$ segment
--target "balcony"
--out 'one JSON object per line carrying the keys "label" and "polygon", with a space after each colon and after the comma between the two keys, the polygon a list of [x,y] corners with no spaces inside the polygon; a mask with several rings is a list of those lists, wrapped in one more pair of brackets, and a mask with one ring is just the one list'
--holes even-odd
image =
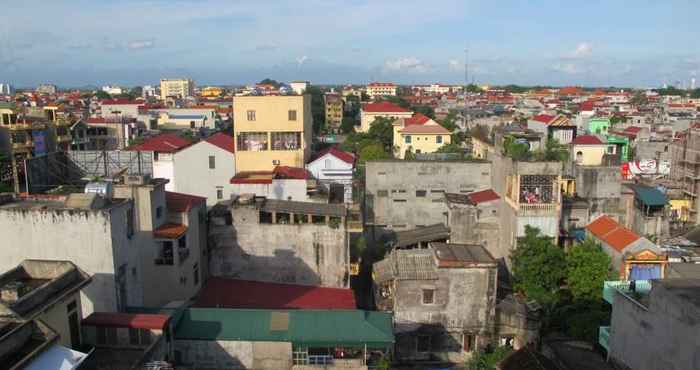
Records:
{"label": "balcony", "polygon": [[516,208],[519,215],[523,216],[546,215],[556,214],[558,210],[558,204],[554,203],[535,203],[537,204],[519,203]]}
{"label": "balcony", "polygon": [[598,342],[605,350],[609,352],[610,327],[611,326],[603,326],[599,327],[599,337]]}
{"label": "balcony", "polygon": [[613,305],[613,302],[615,293],[618,292],[631,299],[637,301],[633,296],[640,294],[648,294],[651,289],[651,280],[636,280],[634,283],[634,290],[631,288],[632,282],[621,280],[619,281],[605,281],[604,283],[603,296],[604,300]]}

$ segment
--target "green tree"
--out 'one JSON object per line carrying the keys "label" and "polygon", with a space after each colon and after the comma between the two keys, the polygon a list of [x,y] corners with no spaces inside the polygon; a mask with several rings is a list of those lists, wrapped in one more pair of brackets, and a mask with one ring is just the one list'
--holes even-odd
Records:
{"label": "green tree", "polygon": [[405,151],[403,160],[414,160],[416,159],[416,155],[411,149],[411,147],[410,147]]}
{"label": "green tree", "polygon": [[384,147],[386,151],[391,151],[393,144],[393,120],[389,118],[383,117],[377,117],[371,124],[367,134],[372,138],[380,142]]}
{"label": "green tree", "polygon": [[404,108],[409,109],[410,107],[410,103],[401,97],[399,96],[385,96],[381,99],[390,102]]}
{"label": "green tree", "polygon": [[565,145],[560,144],[556,139],[552,138],[548,138],[545,144],[544,157],[543,159],[547,161],[560,161],[564,162],[568,160],[569,156],[569,148]]}
{"label": "green tree", "polygon": [[474,84],[470,84],[468,85],[467,86],[467,92],[472,93],[480,93],[484,91],[478,86]]}
{"label": "green tree", "polygon": [[512,136],[504,137],[504,142],[503,146],[505,155],[510,157],[515,161],[523,161],[529,159],[530,155],[529,145],[522,143],[516,141]]}
{"label": "green tree", "polygon": [[641,91],[636,91],[630,101],[630,103],[637,106],[642,106],[648,104],[648,99],[645,93]]}
{"label": "green tree", "polygon": [[348,134],[354,131],[354,127],[356,126],[357,122],[357,120],[353,118],[349,117],[343,117],[342,120],[340,127],[341,132],[345,134]]}
{"label": "green tree", "polygon": [[519,239],[517,247],[511,254],[513,279],[515,289],[524,293],[528,299],[533,299],[542,305],[546,311],[551,311],[560,300],[560,287],[566,276],[566,257],[564,251],[554,244],[551,238],[540,234],[540,229],[525,225],[525,236]]}
{"label": "green tree", "polygon": [[438,123],[451,132],[455,131],[457,128],[456,120],[457,118],[457,114],[454,110],[448,113],[448,114],[443,120],[439,121],[438,122]]}
{"label": "green tree", "polygon": [[671,86],[669,87],[655,90],[659,95],[666,96],[685,96],[686,92],[683,90],[678,89],[675,87]]}
{"label": "green tree", "polygon": [[101,100],[111,99],[111,95],[104,91],[100,90],[98,90],[95,94],[96,97]]}
{"label": "green tree", "polygon": [[453,143],[449,143],[451,144],[445,144],[440,147],[435,151],[438,153],[455,153],[464,154],[464,148],[462,148],[459,144]]}
{"label": "green tree", "polygon": [[484,125],[479,125],[477,124],[469,129],[469,136],[485,142],[491,142],[490,136],[490,132],[488,127]]}
{"label": "green tree", "polygon": [[690,97],[693,99],[700,99],[700,88],[698,88],[693,90],[692,91],[690,94]]}
{"label": "green tree", "polygon": [[603,250],[600,244],[589,238],[582,242],[574,245],[566,255],[567,275],[567,284],[572,296],[573,302],[582,301],[587,301],[598,302],[602,300],[602,289],[604,281],[609,277],[610,265],[611,259]]}
{"label": "green tree", "polygon": [[619,123],[623,123],[627,121],[627,118],[624,116],[615,115],[611,117],[610,121],[611,125],[615,125]]}
{"label": "green tree", "polygon": [[279,82],[273,79],[267,78],[266,78],[262,80],[257,84],[267,84],[272,85],[276,88],[278,88],[282,85]]}
{"label": "green tree", "polygon": [[436,118],[435,117],[435,113],[433,108],[429,106],[425,105],[418,105],[413,107],[413,111],[416,113],[420,113],[432,119]]}
{"label": "green tree", "polygon": [[319,87],[311,85],[306,88],[305,93],[311,95],[311,111],[313,119],[313,131],[315,135],[319,135],[325,127],[325,108],[324,93]]}
{"label": "green tree", "polygon": [[490,351],[482,352],[478,352],[467,362],[466,367],[469,370],[497,370],[496,365],[510,355],[513,351],[512,347],[500,346]]}
{"label": "green tree", "polygon": [[143,88],[140,86],[135,86],[129,92],[129,94],[133,100],[134,99],[141,97],[143,94]]}
{"label": "green tree", "polygon": [[380,143],[373,143],[375,144],[370,144],[363,147],[359,150],[359,162],[362,163],[373,160],[388,159],[392,158],[391,154],[388,153]]}

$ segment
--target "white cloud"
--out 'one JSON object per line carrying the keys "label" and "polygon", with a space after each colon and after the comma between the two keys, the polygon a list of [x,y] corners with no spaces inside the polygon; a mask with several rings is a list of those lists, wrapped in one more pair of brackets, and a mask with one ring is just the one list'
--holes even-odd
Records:
{"label": "white cloud", "polygon": [[577,64],[573,63],[557,63],[551,66],[555,71],[562,72],[568,74],[578,74],[583,72],[583,71]]}
{"label": "white cloud", "polygon": [[424,72],[430,69],[430,66],[419,59],[415,57],[404,57],[385,61],[385,68],[389,70],[398,71],[407,71]]}
{"label": "white cloud", "polygon": [[127,43],[127,48],[131,50],[134,50],[149,49],[154,47],[154,43],[153,40],[135,40],[137,41],[132,41]]}
{"label": "white cloud", "polygon": [[591,56],[593,52],[593,45],[589,42],[582,42],[577,45],[575,49],[566,56],[568,58],[578,59],[579,58],[585,58]]}
{"label": "white cloud", "polygon": [[308,59],[308,56],[305,55],[297,58],[296,59],[297,64],[298,62],[298,66],[300,66],[304,64]]}

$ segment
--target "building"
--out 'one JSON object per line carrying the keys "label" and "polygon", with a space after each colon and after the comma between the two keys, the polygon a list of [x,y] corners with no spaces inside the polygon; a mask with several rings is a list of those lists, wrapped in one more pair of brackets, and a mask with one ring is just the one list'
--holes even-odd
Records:
{"label": "building", "polygon": [[86,125],[87,150],[122,150],[128,147],[131,141],[139,135],[141,130],[137,122],[131,119],[115,116],[117,117],[92,117],[80,120]]}
{"label": "building", "polygon": [[148,110],[148,115],[153,115],[157,117],[157,129],[162,130],[185,130],[189,129],[198,131],[204,128],[209,129],[213,129],[217,128],[220,120],[218,115],[216,106],[194,106],[196,107],[180,108],[158,109],[152,109]]}
{"label": "building", "polygon": [[81,299],[83,312],[87,314],[97,311],[119,311],[131,307],[160,307],[172,301],[189,299],[199,290],[201,278],[206,276],[205,259],[201,257],[206,251],[206,211],[204,198],[164,191],[167,180],[145,178],[141,176],[125,176],[125,179],[112,185],[102,184],[104,197],[95,193],[75,193],[68,195],[33,195],[21,198],[3,197],[0,207],[0,229],[9,230],[2,235],[5,241],[0,269],[10,269],[25,259],[51,259],[72,261],[92,277],[92,283],[84,288]]}
{"label": "building", "polygon": [[591,134],[602,135],[607,135],[611,125],[610,118],[604,117],[593,117],[588,120],[587,132]]}
{"label": "building", "polygon": [[209,215],[211,224],[209,232],[210,248],[209,263],[211,276],[228,277],[248,280],[299,284],[330,287],[348,287],[349,251],[346,228],[347,210],[343,204],[326,204],[277,200],[241,196],[233,200],[221,202],[212,208]]}
{"label": "building", "polygon": [[665,278],[668,259],[665,253],[656,245],[647,239],[636,234],[608,216],[602,215],[586,226],[586,234],[601,244],[603,249],[611,258],[612,268],[618,275],[621,280],[644,280]]}
{"label": "building", "polygon": [[[167,191],[175,191],[176,186],[175,175],[176,154],[182,150],[192,145],[190,141],[172,133],[167,133],[146,139],[142,143],[128,147],[128,150],[144,152],[151,152],[153,160],[153,177],[169,180],[165,186]],[[189,174],[184,175],[184,171],[182,176],[187,176],[188,180],[193,180]],[[189,166],[182,170],[192,170]],[[232,172],[226,172],[230,174],[236,169],[232,168]]]}
{"label": "building", "polygon": [[491,163],[483,160],[463,161],[427,161],[380,160],[366,162],[366,188],[365,221],[367,226],[374,228],[376,232],[397,231],[441,223],[447,224],[447,207],[445,201],[445,193],[458,193],[467,194],[491,188],[492,176]]}
{"label": "building", "polygon": [[289,95],[287,96],[236,96],[233,100],[234,124],[234,138],[236,145],[236,171],[270,171],[276,166],[304,167],[311,153],[312,131],[311,100],[310,95]]}
{"label": "building", "polygon": [[101,91],[108,93],[106,94],[114,95],[118,95],[123,94],[126,90],[121,87],[117,86],[106,85],[101,88]]}
{"label": "building", "polygon": [[343,100],[339,94],[335,93],[327,93],[324,95],[325,105],[325,119],[326,127],[332,131],[330,132],[339,132],[343,117],[343,108],[344,104]]}
{"label": "building", "polygon": [[100,116],[106,119],[111,118],[117,119],[118,118],[137,118],[144,104],[142,101],[134,101],[127,99],[108,99],[100,101]]}
{"label": "building", "polygon": [[286,166],[277,166],[271,171],[245,171],[236,173],[234,177],[230,179],[231,191],[233,195],[250,195],[269,199],[297,201],[302,202],[313,202],[328,203],[329,198],[328,193],[325,188],[321,188],[309,171],[303,168],[290,167]]}
{"label": "building", "polygon": [[80,293],[91,281],[90,276],[81,270],[71,262],[55,260],[24,260],[19,265],[0,275],[0,322],[11,319],[24,321],[39,320],[50,327],[58,337],[56,343],[69,348],[77,348],[81,345],[80,322],[82,318],[81,299]]}
{"label": "building", "polygon": [[36,88],[36,92],[40,94],[43,94],[52,95],[56,94],[58,89],[55,85],[49,84],[41,84]]}
{"label": "building", "polygon": [[700,226],[700,125],[694,125],[685,132],[679,140],[675,141],[670,145],[671,157],[671,179],[680,184],[685,197],[690,203],[690,222]]}
{"label": "building", "polygon": [[397,96],[397,86],[392,83],[384,83],[374,82],[366,85],[366,92],[369,97],[373,99],[383,96]]}
{"label": "building", "polygon": [[142,88],[142,96],[145,100],[151,97],[156,97],[157,95],[157,89],[155,86],[149,85],[144,85]]}
{"label": "building", "polygon": [[639,282],[633,287],[628,284],[606,285],[604,292],[607,301],[613,305],[610,326],[600,327],[599,343],[607,350],[609,361],[619,368],[641,370],[664,369],[691,369],[700,368],[700,359],[697,354],[697,349],[700,344],[700,338],[697,334],[700,317],[700,278],[653,280],[644,284]]}
{"label": "building", "polygon": [[14,95],[14,90],[13,86],[7,83],[0,83],[0,95]]}
{"label": "building", "polygon": [[225,92],[224,88],[211,86],[210,87],[206,87],[201,89],[200,95],[203,97],[210,98],[217,98],[222,96]]}
{"label": "building", "polygon": [[528,129],[544,134],[548,138],[555,139],[561,144],[569,144],[575,139],[577,127],[570,119],[562,115],[556,115],[538,114],[529,119],[527,125]]}
{"label": "building", "polygon": [[433,153],[443,146],[451,143],[451,132],[430,118],[419,113],[415,113],[412,117],[399,119],[393,122],[393,126],[394,156],[401,159],[405,158],[406,154],[410,153],[414,154]]}
{"label": "building", "polygon": [[476,351],[484,349],[491,341],[494,334],[497,276],[497,263],[491,255],[479,245],[432,243],[429,249],[394,250],[383,260],[374,264],[373,273],[375,301],[379,310],[392,312],[394,316],[394,332],[396,336],[395,356],[399,360],[413,363],[427,360],[457,363],[462,363]]}
{"label": "building", "polygon": [[[308,369],[331,368],[353,370],[363,370],[377,365],[377,360],[390,352],[394,344],[391,315],[384,312],[352,310],[307,310],[303,309],[287,310],[201,308],[189,308],[184,310],[175,330],[174,341],[179,365],[196,368],[219,369],[282,370],[304,368]],[[379,357],[371,354],[381,354]]]}
{"label": "building", "polygon": [[29,116],[20,111],[17,107],[11,104],[0,102],[0,152],[8,156],[14,156],[17,162],[21,163],[22,160],[45,154],[51,151],[55,150],[55,146],[53,125],[48,119]]}
{"label": "building", "polygon": [[356,131],[363,132],[368,132],[371,125],[377,117],[382,117],[393,120],[404,118],[410,118],[413,116],[413,112],[389,102],[380,102],[376,103],[369,103],[363,104],[360,113],[360,118],[361,124],[359,128],[356,127]]}
{"label": "building", "polygon": [[659,189],[651,186],[639,184],[626,184],[627,191],[622,191],[621,201],[625,209],[625,226],[629,228],[640,235],[652,235],[658,239],[663,239],[670,236],[670,215],[669,200],[666,194]]}
{"label": "building", "polygon": [[165,101],[168,97],[181,98],[185,98],[189,97],[194,96],[195,85],[193,79],[160,79],[160,89],[161,99]]}
{"label": "building", "polygon": [[293,81],[289,83],[289,85],[296,95],[303,95],[308,87],[310,86],[310,82],[306,81]]}
{"label": "building", "polygon": [[306,166],[306,168],[311,174],[320,184],[325,187],[332,198],[336,187],[342,187],[342,198],[344,203],[353,203],[353,191],[352,182],[356,159],[354,154],[342,151],[335,147],[331,147],[316,154]]}
{"label": "building", "polygon": [[149,364],[159,362],[164,365],[163,361],[173,361],[174,357],[171,324],[169,315],[157,314],[139,314],[104,312],[94,312],[81,321],[82,329],[83,347],[92,348],[91,356],[79,368],[89,370],[108,370],[115,369],[136,370],[147,368]]}
{"label": "building", "polygon": [[581,166],[601,166],[603,163],[604,157],[609,151],[609,145],[604,140],[597,136],[593,135],[582,135],[575,138],[571,143],[571,151],[576,165]]}

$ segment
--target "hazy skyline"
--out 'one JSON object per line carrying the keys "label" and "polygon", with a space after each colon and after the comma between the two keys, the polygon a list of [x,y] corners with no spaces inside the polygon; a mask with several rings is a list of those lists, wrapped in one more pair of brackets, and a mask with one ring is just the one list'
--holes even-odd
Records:
{"label": "hazy skyline", "polygon": [[365,83],[371,81],[392,81],[397,83],[464,82],[464,48],[469,48],[470,74],[478,84],[529,84],[650,87],[680,81],[686,84],[700,72],[700,33],[695,25],[700,3],[693,1],[610,1],[564,2],[551,0],[515,1],[460,1],[456,0],[418,1],[394,0],[232,1],[218,0],[74,1],[56,0],[39,5],[35,2],[13,2],[3,5],[3,22],[0,26],[0,83],[7,82],[17,86],[32,86],[43,82],[66,86],[114,84],[134,85],[155,83],[162,77],[192,77],[199,85],[251,83],[268,77],[283,81],[301,79],[319,83]]}

